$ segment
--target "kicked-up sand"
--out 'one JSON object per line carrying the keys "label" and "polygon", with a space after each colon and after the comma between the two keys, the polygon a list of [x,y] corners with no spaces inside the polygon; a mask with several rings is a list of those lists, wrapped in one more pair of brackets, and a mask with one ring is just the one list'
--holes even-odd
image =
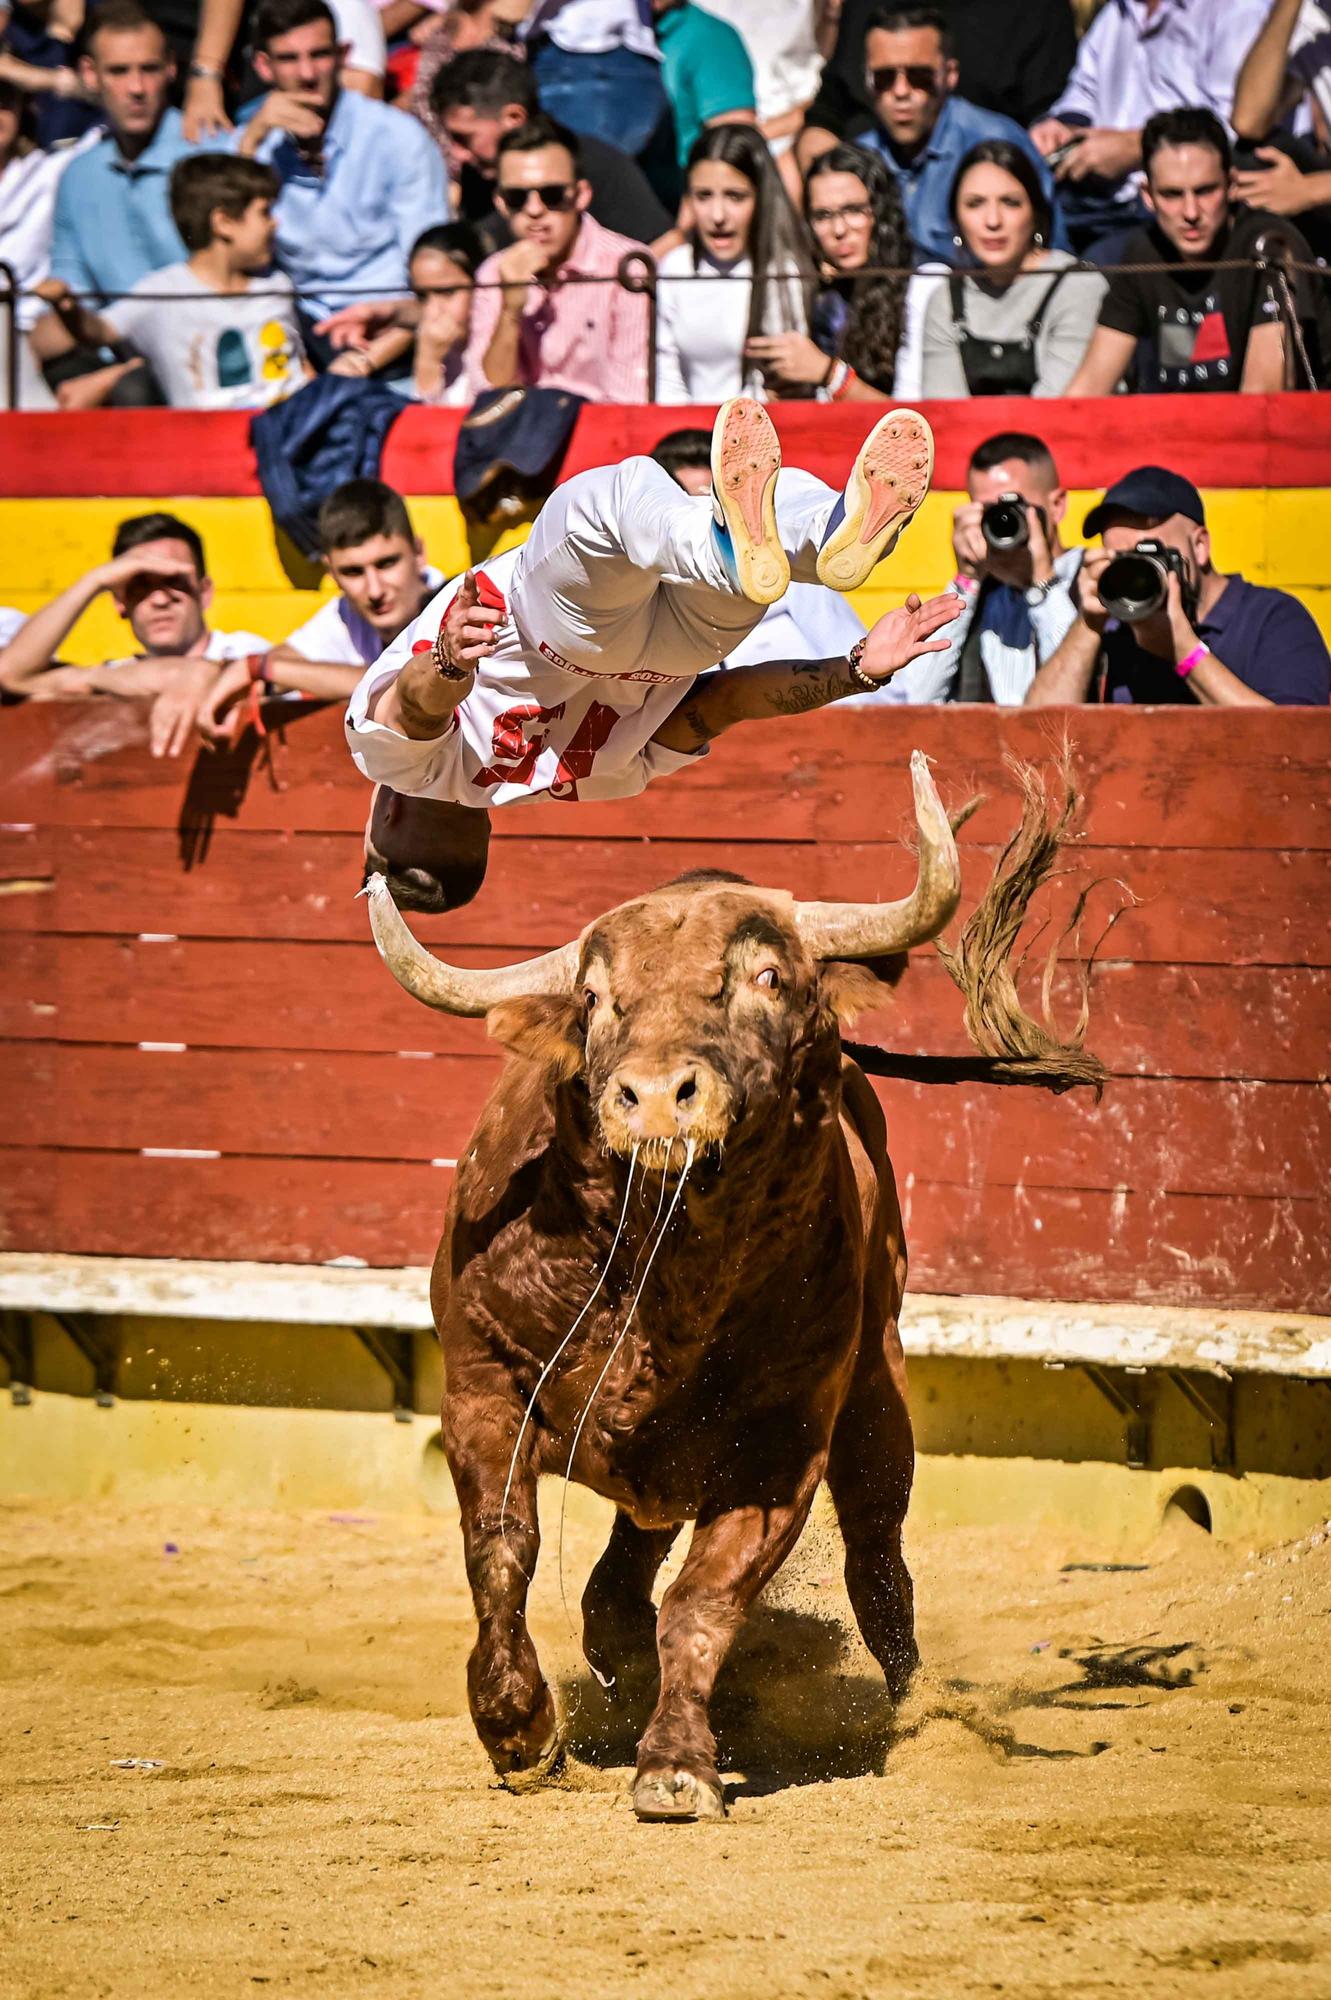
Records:
{"label": "kicked-up sand", "polygon": [[[572,1750],[562,1779],[519,1794],[496,1784],[465,1714],[464,1665],[473,1632],[455,1520],[9,1503],[0,1512],[0,1994],[31,2000],[280,1995],[356,2000],[788,2000],[1009,1993],[1021,2000],[1329,2000],[1331,1985],[1331,1543],[1315,1535],[1270,1551],[1219,1545],[1188,1523],[1119,1569],[1083,1539],[1002,1529],[909,1534],[925,1668],[895,1717],[848,1619],[833,1529],[816,1524],[755,1618],[716,1707],[731,1813],[724,1826],[638,1826],[625,1791],[640,1716],[622,1717],[582,1667],[556,1588],[554,1487],[532,1621],[545,1665],[561,1686]],[[575,1493],[563,1552],[568,1602],[574,1609],[609,1516]]]}

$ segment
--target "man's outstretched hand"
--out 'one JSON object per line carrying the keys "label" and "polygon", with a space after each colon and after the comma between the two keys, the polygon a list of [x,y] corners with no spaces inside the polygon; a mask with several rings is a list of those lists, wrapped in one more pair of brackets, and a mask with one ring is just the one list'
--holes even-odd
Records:
{"label": "man's outstretched hand", "polygon": [[495,649],[498,627],[506,617],[506,610],[484,603],[473,571],[467,570],[445,612],[441,626],[444,649],[451,663],[473,667]]}
{"label": "man's outstretched hand", "polygon": [[958,616],[962,608],[961,597],[949,591],[923,602],[916,593],[909,594],[903,606],[879,619],[870,632],[859,660],[860,671],[873,680],[884,682],[916,658],[926,654],[946,651],[950,642],[947,638],[935,639],[933,635]]}

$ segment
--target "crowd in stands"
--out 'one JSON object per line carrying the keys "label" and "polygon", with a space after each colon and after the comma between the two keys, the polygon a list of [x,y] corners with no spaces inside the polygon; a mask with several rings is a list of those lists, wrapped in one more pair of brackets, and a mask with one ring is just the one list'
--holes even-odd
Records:
{"label": "crowd in stands", "polygon": [[404,398],[464,406],[488,389],[523,384],[605,401],[712,402],[741,390],[769,399],[1247,391],[1325,386],[1331,361],[1331,306],[1320,257],[1331,249],[1331,15],[1312,0],[954,0],[927,7],[866,0],[278,0],[0,0],[0,262],[14,274],[25,406],[145,405],[262,409],[322,373],[379,381]]}

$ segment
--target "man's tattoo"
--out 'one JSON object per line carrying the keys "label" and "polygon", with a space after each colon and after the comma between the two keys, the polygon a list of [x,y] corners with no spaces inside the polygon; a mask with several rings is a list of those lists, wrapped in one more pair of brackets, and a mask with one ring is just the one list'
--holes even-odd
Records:
{"label": "man's tattoo", "polygon": [[708,742],[719,733],[720,726],[709,722],[699,703],[693,700],[689,700],[679,706],[674,712],[688,727],[695,741],[700,746]]}
{"label": "man's tattoo", "polygon": [[773,711],[778,714],[792,716],[810,713],[834,701],[860,691],[850,679],[843,676],[828,675],[815,684],[810,683],[772,691],[769,697]]}
{"label": "man's tattoo", "polygon": [[794,660],[789,663],[791,671],[796,674],[805,675],[822,675],[826,664],[822,659]]}

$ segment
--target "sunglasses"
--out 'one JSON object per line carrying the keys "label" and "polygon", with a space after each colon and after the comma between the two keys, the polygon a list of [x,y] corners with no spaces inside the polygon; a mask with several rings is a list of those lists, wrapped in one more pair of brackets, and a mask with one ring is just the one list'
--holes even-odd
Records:
{"label": "sunglasses", "polygon": [[552,212],[565,212],[573,205],[576,195],[576,186],[567,182],[527,187],[506,188],[501,184],[494,190],[494,201],[509,215],[519,215],[526,207],[530,199],[535,196],[545,210]]}
{"label": "sunglasses", "polygon": [[923,95],[936,95],[939,89],[939,79],[935,69],[927,65],[886,65],[869,70],[869,82],[874,93],[878,95],[886,94],[895,88],[898,78],[903,77],[911,90]]}

